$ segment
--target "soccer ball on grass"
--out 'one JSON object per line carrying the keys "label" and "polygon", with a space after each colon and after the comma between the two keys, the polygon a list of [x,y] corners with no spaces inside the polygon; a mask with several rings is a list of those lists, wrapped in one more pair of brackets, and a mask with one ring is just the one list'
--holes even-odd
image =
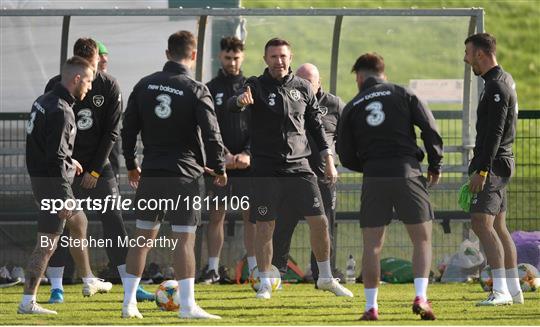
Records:
{"label": "soccer ball on grass", "polygon": [[[276,267],[272,265],[271,268],[271,280],[272,290],[274,291],[280,287],[281,283],[281,275],[279,271]],[[249,282],[254,291],[258,291],[260,287],[260,274],[257,266],[256,266],[251,273],[249,277]]]}
{"label": "soccer ball on grass", "polygon": [[161,310],[166,311],[178,311],[179,307],[179,286],[177,280],[166,280],[161,283],[158,287],[155,292],[155,298],[156,304]]}

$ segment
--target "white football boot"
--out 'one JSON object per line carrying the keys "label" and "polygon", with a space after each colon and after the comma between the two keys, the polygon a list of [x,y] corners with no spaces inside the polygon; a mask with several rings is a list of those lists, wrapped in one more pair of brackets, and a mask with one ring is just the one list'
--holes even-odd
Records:
{"label": "white football boot", "polygon": [[493,290],[489,295],[487,299],[476,304],[478,306],[494,306],[505,305],[509,305],[513,304],[512,296],[508,293],[502,293],[495,290]]}
{"label": "white football boot", "polygon": [[271,286],[267,285],[261,285],[261,286],[257,292],[256,297],[258,299],[270,299],[272,295],[272,291]]}
{"label": "white football boot", "polygon": [[122,318],[135,318],[142,319],[143,317],[141,313],[140,313],[136,304],[130,304],[126,305],[123,305],[122,310]]}
{"label": "white football boot", "polygon": [[333,293],[337,296],[351,297],[355,297],[351,291],[344,287],[339,283],[339,279],[335,278],[330,279],[326,278],[319,278],[317,282],[317,288],[320,290],[328,291]]}
{"label": "white football boot", "polygon": [[97,278],[93,278],[90,282],[84,283],[83,286],[82,292],[83,296],[88,297],[92,296],[97,293],[105,293],[109,292],[112,288],[112,283],[108,282],[106,282],[102,279]]}
{"label": "white football boot", "polygon": [[523,293],[521,290],[516,294],[515,295],[511,295],[512,297],[513,304],[524,304],[524,300]]}
{"label": "white football boot", "polygon": [[181,308],[179,315],[180,318],[185,319],[222,319],[220,316],[211,314],[207,312],[196,304],[193,307],[188,310],[183,310],[183,308]]}
{"label": "white football boot", "polygon": [[56,311],[43,308],[39,304],[34,301],[33,301],[25,305],[21,304],[20,304],[17,311],[18,314],[35,314],[52,315],[56,315],[57,313]]}

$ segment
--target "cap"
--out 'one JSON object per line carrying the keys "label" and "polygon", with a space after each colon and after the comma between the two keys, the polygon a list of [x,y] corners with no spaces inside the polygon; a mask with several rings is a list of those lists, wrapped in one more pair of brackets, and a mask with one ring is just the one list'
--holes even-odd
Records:
{"label": "cap", "polygon": [[97,43],[98,45],[99,55],[106,54],[108,54],[108,51],[106,47],[102,42],[98,41]]}

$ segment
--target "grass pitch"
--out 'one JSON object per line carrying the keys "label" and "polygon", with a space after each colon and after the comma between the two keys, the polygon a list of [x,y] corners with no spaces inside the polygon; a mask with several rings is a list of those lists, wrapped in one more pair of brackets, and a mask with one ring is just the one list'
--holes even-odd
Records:
{"label": "grass pitch", "polygon": [[[525,304],[501,307],[476,307],[475,303],[485,298],[487,294],[476,284],[438,284],[430,285],[429,294],[438,319],[434,321],[424,322],[411,312],[411,306],[414,293],[412,285],[381,285],[379,296],[380,322],[363,322],[359,321],[365,303],[363,297],[363,286],[359,284],[349,286],[355,294],[355,298],[338,298],[329,293],[315,290],[312,284],[298,284],[296,285],[285,285],[282,291],[274,292],[272,300],[258,300],[254,298],[255,294],[248,285],[228,285],[196,286],[196,294],[197,302],[210,313],[221,315],[224,319],[216,321],[186,321],[178,319],[176,313],[159,311],[154,303],[148,302],[139,304],[139,309],[145,318],[141,320],[125,320],[120,318],[122,295],[122,286],[115,285],[110,294],[99,294],[89,298],[83,298],[80,285],[68,285],[65,290],[66,303],[53,305],[45,304],[44,306],[58,311],[58,316],[42,316],[18,315],[16,311],[22,292],[22,286],[0,289],[0,324],[15,325],[207,325],[358,325],[366,324],[391,325],[540,325],[540,292],[525,293]],[[49,286],[43,286],[37,300],[43,304],[48,298]],[[156,285],[150,285],[145,288],[152,291]]]}

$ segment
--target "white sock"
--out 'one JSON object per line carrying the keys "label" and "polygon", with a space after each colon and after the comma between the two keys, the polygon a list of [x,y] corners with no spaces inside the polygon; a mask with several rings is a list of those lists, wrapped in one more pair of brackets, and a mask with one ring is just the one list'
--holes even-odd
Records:
{"label": "white sock", "polygon": [[495,290],[502,293],[508,294],[509,292],[506,281],[506,277],[505,270],[504,268],[499,268],[495,269],[492,269],[493,283],[493,290]]}
{"label": "white sock", "polygon": [[178,280],[179,287],[180,307],[182,311],[188,311],[196,305],[195,301],[194,290],[194,278],[185,278],[187,279]]}
{"label": "white sock", "polygon": [[121,279],[123,281],[127,276],[128,275],[126,269],[126,264],[121,264],[123,265],[118,265],[117,268],[118,271]]}
{"label": "white sock", "polygon": [[414,285],[416,293],[416,296],[422,297],[425,300],[427,300],[427,291],[429,280],[428,278],[414,278]]}
{"label": "white sock", "polygon": [[141,278],[134,275],[127,273],[126,272],[126,276],[122,280],[124,291],[124,298],[123,305],[126,306],[130,304],[135,304],[135,306],[137,302],[136,299],[136,291],[139,285]]}
{"label": "white sock", "polygon": [[367,311],[371,309],[372,308],[378,309],[377,299],[378,293],[378,288],[366,288],[365,287],[364,292],[366,298],[366,302],[365,311]]}
{"label": "white sock", "polygon": [[247,259],[248,267],[250,272],[257,266],[256,257],[254,256],[248,256]]}
{"label": "white sock", "polygon": [[271,288],[272,282],[271,284],[272,279],[272,275],[270,271],[266,272],[261,272],[260,270],[259,274],[260,282],[260,287],[266,286],[270,288]]}
{"label": "white sock", "polygon": [[506,281],[508,289],[511,295],[516,295],[520,293],[521,291],[520,281],[518,272],[517,267],[508,269],[505,270],[506,276]]}
{"label": "white sock", "polygon": [[62,284],[64,270],[64,266],[60,267],[47,267],[46,271],[46,275],[48,278],[51,285],[51,289],[59,289],[63,290],[63,282]]}
{"label": "white sock", "polygon": [[260,287],[267,286],[265,287],[271,288],[272,283],[271,282],[272,277],[260,277]]}
{"label": "white sock", "polygon": [[322,262],[317,262],[317,265],[319,269],[319,278],[333,278],[331,270],[330,261],[331,260],[327,260]]}
{"label": "white sock", "polygon": [[213,270],[217,273],[218,272],[219,262],[219,257],[209,257],[208,260],[208,267],[207,271],[209,271]]}
{"label": "white sock", "polygon": [[23,294],[22,303],[23,305],[27,305],[32,302],[36,302],[36,295],[29,295]]}

